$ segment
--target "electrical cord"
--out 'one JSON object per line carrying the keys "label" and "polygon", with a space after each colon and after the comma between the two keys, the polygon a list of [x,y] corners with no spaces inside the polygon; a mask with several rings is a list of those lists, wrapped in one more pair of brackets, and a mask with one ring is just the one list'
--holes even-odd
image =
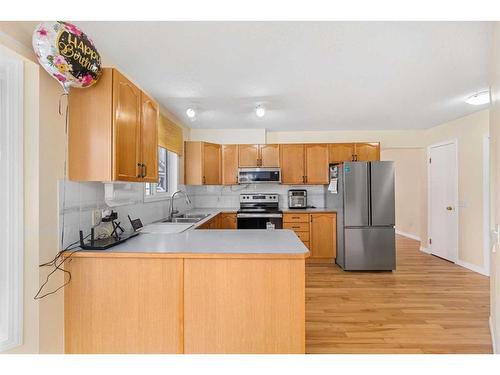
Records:
{"label": "electrical cord", "polygon": [[[71,280],[71,272],[60,267],[66,262],[70,261],[73,254],[77,252],[82,250],[79,245],[76,245],[81,241],[76,241],[71,244],[67,246],[64,250],[59,251],[54,258],[50,261],[39,265],[39,267],[55,267],[52,271],[48,273],[45,280],[42,284],[34,297],[35,300],[39,300],[50,295],[54,294],[61,289],[67,285],[68,285]],[[40,295],[42,291],[49,281],[51,276],[57,271],[61,271],[68,275],[68,280],[64,282],[61,286],[50,292]],[[62,255],[66,252],[72,250],[76,250],[71,252],[67,255],[61,260]],[[84,239],[88,238],[90,235],[89,233]]]}

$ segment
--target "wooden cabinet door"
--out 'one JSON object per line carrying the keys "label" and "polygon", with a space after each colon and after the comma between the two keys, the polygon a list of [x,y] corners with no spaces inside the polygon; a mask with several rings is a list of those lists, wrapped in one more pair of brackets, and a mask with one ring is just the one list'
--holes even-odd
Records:
{"label": "wooden cabinet door", "polygon": [[239,148],[239,167],[257,167],[259,158],[259,145],[253,144],[240,144],[238,148]]}
{"label": "wooden cabinet door", "polygon": [[260,166],[265,167],[280,167],[280,156],[279,151],[280,149],[278,144],[268,144],[259,146],[260,150],[259,155],[260,153]]}
{"label": "wooden cabinet door", "polygon": [[141,91],[119,72],[115,70],[113,78],[113,100],[114,118],[113,129],[114,151],[114,160],[113,179],[125,181],[142,181],[140,163],[140,151],[141,147],[140,143],[141,121]]}
{"label": "wooden cabinet door", "polygon": [[315,213],[311,214],[310,233],[310,243],[311,257],[315,258],[332,259],[336,258],[336,214],[332,213]]}
{"label": "wooden cabinet door", "polygon": [[329,170],[328,168],[329,164],[328,145],[324,144],[305,144],[305,182],[308,184],[329,184]]}
{"label": "wooden cabinet door", "polygon": [[376,161],[380,160],[380,143],[356,143],[355,148],[355,155],[356,161]]}
{"label": "wooden cabinet door", "polygon": [[333,144],[329,144],[329,163],[335,163],[347,161],[354,161],[355,147],[353,143],[337,143]]}
{"label": "wooden cabinet door", "polygon": [[143,165],[143,182],[158,182],[158,132],[159,110],[157,103],[147,96],[146,94],[142,93],[141,133],[141,162]]}
{"label": "wooden cabinet door", "polygon": [[221,145],[222,161],[222,185],[234,185],[238,184],[238,145]]}
{"label": "wooden cabinet door", "polygon": [[281,144],[280,147],[280,152],[281,176],[283,184],[303,184],[305,179],[304,150],[304,144]]}
{"label": "wooden cabinet door", "polygon": [[221,146],[217,144],[207,143],[203,143],[203,184],[210,185],[220,185],[221,181],[221,167]]}
{"label": "wooden cabinet door", "polygon": [[223,213],[218,216],[220,216],[219,223],[219,228],[222,229],[237,229],[237,220],[236,213]]}

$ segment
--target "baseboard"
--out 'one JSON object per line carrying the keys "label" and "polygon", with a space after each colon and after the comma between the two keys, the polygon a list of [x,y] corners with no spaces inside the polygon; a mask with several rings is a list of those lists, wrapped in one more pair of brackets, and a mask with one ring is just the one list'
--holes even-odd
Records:
{"label": "baseboard", "polygon": [[494,327],[491,315],[490,314],[489,321],[489,325],[491,338],[492,342],[493,352],[495,354],[497,354],[496,348],[495,333]]}
{"label": "baseboard", "polygon": [[431,252],[431,251],[430,247],[426,247],[420,246],[420,251],[426,253],[426,254],[430,254]]}
{"label": "baseboard", "polygon": [[404,232],[403,231],[395,230],[396,234],[421,242],[421,241],[420,237],[413,234]]}
{"label": "baseboard", "polygon": [[473,271],[481,274],[485,276],[489,276],[489,272],[482,267],[460,260],[457,260],[456,264],[463,267]]}

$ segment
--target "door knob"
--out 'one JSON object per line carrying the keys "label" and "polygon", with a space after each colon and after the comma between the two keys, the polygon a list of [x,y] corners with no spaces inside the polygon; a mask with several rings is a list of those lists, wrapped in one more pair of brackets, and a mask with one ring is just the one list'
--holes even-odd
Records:
{"label": "door knob", "polygon": [[452,206],[448,206],[447,205],[446,210],[451,211],[453,210],[453,207]]}

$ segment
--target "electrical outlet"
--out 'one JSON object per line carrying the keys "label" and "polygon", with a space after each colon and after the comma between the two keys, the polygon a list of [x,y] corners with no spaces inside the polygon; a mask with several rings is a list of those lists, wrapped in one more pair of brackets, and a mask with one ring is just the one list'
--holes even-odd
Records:
{"label": "electrical outlet", "polygon": [[92,226],[96,226],[96,225],[100,224],[102,218],[102,214],[100,209],[95,209],[93,210],[92,211]]}

